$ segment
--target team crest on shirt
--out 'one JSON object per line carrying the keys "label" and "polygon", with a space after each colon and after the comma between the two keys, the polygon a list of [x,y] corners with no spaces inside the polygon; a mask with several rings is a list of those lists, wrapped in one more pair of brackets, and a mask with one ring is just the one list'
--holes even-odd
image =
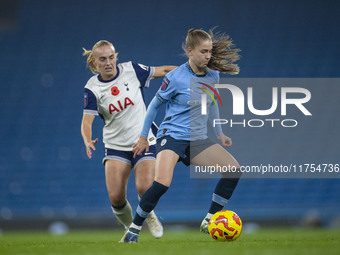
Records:
{"label": "team crest on shirt", "polygon": [[161,142],[161,146],[164,146],[166,144],[167,140],[168,139],[163,139]]}
{"label": "team crest on shirt", "polygon": [[126,91],[129,91],[129,87],[127,86],[130,85],[126,82],[124,82],[124,86],[126,87]]}
{"label": "team crest on shirt", "polygon": [[167,78],[168,77],[164,77],[161,87],[162,92],[163,91],[166,90],[170,82]]}

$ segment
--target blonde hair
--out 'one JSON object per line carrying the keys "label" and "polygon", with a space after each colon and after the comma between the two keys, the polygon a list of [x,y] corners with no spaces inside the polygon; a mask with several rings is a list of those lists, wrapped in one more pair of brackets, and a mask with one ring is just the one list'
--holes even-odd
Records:
{"label": "blonde hair", "polygon": [[235,61],[239,60],[240,57],[238,53],[241,50],[237,48],[232,48],[234,45],[231,40],[229,36],[224,34],[218,33],[213,33],[214,28],[211,28],[208,33],[201,29],[189,29],[183,49],[184,49],[186,53],[189,47],[193,49],[200,44],[202,40],[208,40],[212,41],[212,55],[208,65],[210,69],[219,71],[224,73],[235,74],[239,74],[239,68],[237,64],[234,64]]}
{"label": "blonde hair", "polygon": [[[101,40],[94,44],[92,50],[86,50],[83,46],[83,56],[87,56],[87,65],[94,74],[100,73],[99,72],[95,64],[94,63],[94,58],[93,53],[95,49],[100,47],[103,46],[110,46],[114,48],[113,44],[108,41],[104,40]],[[116,58],[118,54],[119,53],[115,53]]]}

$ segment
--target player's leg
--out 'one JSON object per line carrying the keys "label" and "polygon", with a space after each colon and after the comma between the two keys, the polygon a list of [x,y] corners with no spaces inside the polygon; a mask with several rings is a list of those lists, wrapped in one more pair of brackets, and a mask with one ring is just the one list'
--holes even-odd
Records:
{"label": "player's leg", "polygon": [[155,176],[155,160],[144,160],[137,163],[134,168],[136,189],[140,197],[144,194],[147,189],[151,186]]}
{"label": "player's leg", "polygon": [[106,184],[108,193],[111,203],[113,212],[119,222],[123,224],[126,229],[128,228],[131,223],[133,219],[131,206],[130,205],[126,198],[127,190],[127,185],[128,181],[131,171],[131,165],[127,163],[117,160],[110,160],[105,160],[105,172]]}
{"label": "player's leg", "polygon": [[[140,158],[136,164],[134,168],[135,172],[135,178],[136,188],[138,192],[139,196],[140,199],[145,192],[151,186],[155,176],[155,158],[154,160],[150,159],[146,159]],[[149,229],[151,233],[155,238],[159,238],[162,237],[163,233],[163,227],[161,223],[153,210],[152,210],[146,219]]]}
{"label": "player's leg", "polygon": [[237,170],[235,173],[223,173],[222,177],[219,181],[216,186],[212,197],[212,201],[208,212],[206,216],[203,220],[201,224],[200,231],[208,234],[208,223],[213,214],[223,209],[232,195],[238,183],[239,179],[241,175],[239,171],[240,166],[233,156],[221,146],[219,144],[215,144],[203,150],[203,151],[193,158],[192,162],[196,165],[205,166],[214,166],[218,165],[223,167],[224,166],[229,166]]}
{"label": "player's leg", "polygon": [[137,242],[138,236],[143,224],[143,223],[149,214],[155,207],[159,200],[162,195],[166,192],[170,185],[172,180],[174,168],[179,158],[179,156],[174,152],[170,150],[163,150],[157,154],[156,165],[155,179],[152,185],[143,195],[137,208],[135,217],[129,229],[123,237],[122,241],[126,243],[131,242]]}

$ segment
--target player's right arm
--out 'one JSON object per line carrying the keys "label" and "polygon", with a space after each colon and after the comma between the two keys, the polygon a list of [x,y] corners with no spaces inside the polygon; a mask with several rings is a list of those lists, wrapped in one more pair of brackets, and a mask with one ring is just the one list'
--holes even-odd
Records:
{"label": "player's right arm", "polygon": [[84,106],[83,117],[81,125],[81,132],[86,150],[87,155],[91,160],[92,156],[92,150],[96,150],[94,145],[98,142],[98,137],[94,140],[92,140],[92,126],[94,119],[98,114],[97,107],[97,101],[96,97],[91,90],[86,87],[85,86],[84,99]]}
{"label": "player's right arm", "polygon": [[98,138],[97,138],[94,140],[92,140],[92,124],[95,117],[95,115],[87,114],[83,114],[83,117],[81,125],[81,133],[83,138],[84,144],[86,148],[86,152],[89,159],[93,158],[92,157],[92,150],[96,150],[95,146],[94,145],[98,142]]}

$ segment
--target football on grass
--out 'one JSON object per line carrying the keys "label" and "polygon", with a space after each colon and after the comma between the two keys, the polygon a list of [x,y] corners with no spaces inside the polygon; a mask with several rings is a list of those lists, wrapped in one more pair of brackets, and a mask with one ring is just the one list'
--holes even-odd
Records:
{"label": "football on grass", "polygon": [[221,241],[231,241],[235,240],[240,236],[242,229],[242,222],[240,218],[235,212],[228,210],[223,210],[214,214],[210,220],[208,226],[209,233],[214,240]]}

